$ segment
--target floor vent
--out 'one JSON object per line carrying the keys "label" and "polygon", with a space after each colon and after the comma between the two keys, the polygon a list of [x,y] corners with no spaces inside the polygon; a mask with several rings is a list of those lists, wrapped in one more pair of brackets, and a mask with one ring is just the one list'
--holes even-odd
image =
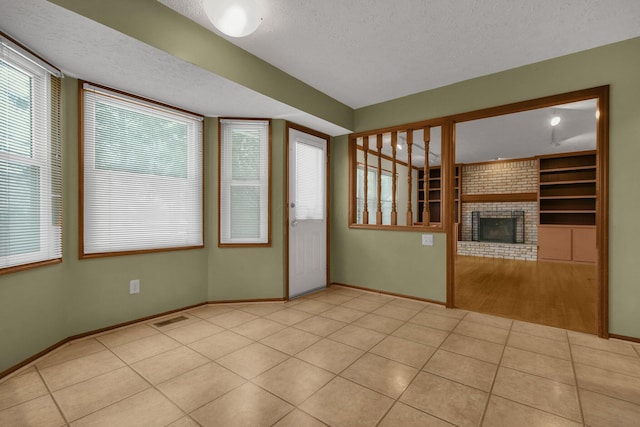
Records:
{"label": "floor vent", "polygon": [[185,320],[189,319],[188,318],[184,316],[180,316],[176,317],[165,320],[159,322],[154,324],[154,326],[158,327],[162,327]]}

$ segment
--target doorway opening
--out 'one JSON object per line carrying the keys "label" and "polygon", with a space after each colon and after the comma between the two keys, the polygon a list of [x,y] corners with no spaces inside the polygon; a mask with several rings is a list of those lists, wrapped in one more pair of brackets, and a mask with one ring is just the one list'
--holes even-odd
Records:
{"label": "doorway opening", "polygon": [[607,336],[607,232],[608,86],[455,116],[454,136],[455,169],[460,171],[460,222],[451,226],[450,235],[455,237],[447,251],[451,268],[448,280],[450,306],[573,330]]}

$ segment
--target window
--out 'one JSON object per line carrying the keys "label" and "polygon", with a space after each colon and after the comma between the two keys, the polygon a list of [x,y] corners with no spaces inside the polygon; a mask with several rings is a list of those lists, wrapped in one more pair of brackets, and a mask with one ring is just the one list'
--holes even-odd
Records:
{"label": "window", "polygon": [[[381,199],[382,225],[391,225],[392,195],[392,187],[393,181],[391,172],[383,170],[381,180]],[[357,190],[357,223],[363,223],[362,217],[364,206],[364,165],[358,165]],[[377,208],[377,191],[375,186],[371,185],[368,188],[368,207]],[[368,178],[368,183],[376,183],[378,173],[377,169],[369,167]],[[369,216],[369,223],[375,223],[375,217]]]}
{"label": "window", "polygon": [[220,119],[219,194],[219,246],[252,245],[269,246],[270,240],[270,120],[250,120]]}
{"label": "window", "polygon": [[81,257],[86,257],[203,247],[203,130],[202,117],[171,107],[84,82],[82,86],[82,181],[81,185],[82,239]]}
{"label": "window", "polygon": [[325,148],[311,142],[309,143],[299,140],[295,143],[296,159],[295,203],[295,218],[299,220],[325,220],[325,170],[326,153]]}
{"label": "window", "polygon": [[60,261],[62,256],[61,241],[61,166],[59,101],[60,87],[59,72],[0,33],[0,273],[22,270],[28,267]]}

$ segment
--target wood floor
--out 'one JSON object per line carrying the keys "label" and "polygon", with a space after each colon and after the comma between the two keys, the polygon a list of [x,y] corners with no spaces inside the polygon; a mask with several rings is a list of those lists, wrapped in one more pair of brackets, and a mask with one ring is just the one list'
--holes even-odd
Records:
{"label": "wood floor", "polygon": [[565,263],[525,261],[463,256],[458,256],[456,262],[456,274],[455,303],[459,308],[583,332],[596,334],[595,298],[596,294],[595,278],[596,270],[595,265]]}

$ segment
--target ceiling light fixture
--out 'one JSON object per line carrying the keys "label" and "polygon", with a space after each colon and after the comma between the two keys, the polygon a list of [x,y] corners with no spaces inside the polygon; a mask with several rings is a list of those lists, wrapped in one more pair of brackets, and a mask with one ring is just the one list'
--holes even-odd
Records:
{"label": "ceiling light fixture", "polygon": [[557,126],[561,121],[561,117],[557,115],[555,115],[551,118],[550,122],[551,126]]}
{"label": "ceiling light fixture", "polygon": [[206,15],[214,26],[223,33],[232,37],[244,37],[253,33],[258,27],[262,21],[262,10],[260,2],[255,0],[203,0],[204,8]]}

